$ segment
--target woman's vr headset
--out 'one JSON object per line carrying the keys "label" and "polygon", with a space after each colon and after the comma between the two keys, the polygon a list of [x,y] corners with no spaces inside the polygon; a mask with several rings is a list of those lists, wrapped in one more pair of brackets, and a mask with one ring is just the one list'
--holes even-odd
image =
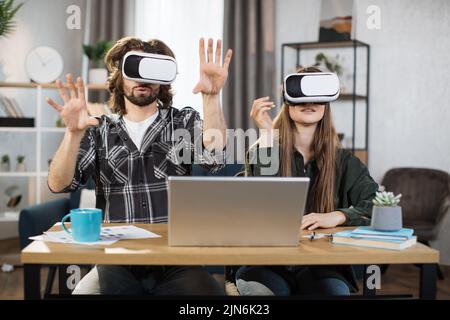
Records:
{"label": "woman's vr headset", "polygon": [[125,78],[131,80],[146,83],[151,83],[167,85],[172,83],[175,79],[177,74],[177,64],[174,58],[166,55],[147,53],[139,51],[129,51],[124,57],[122,61],[122,73]]}
{"label": "woman's vr headset", "polygon": [[284,80],[284,84],[283,88],[284,94],[283,94],[285,102],[292,104],[328,102],[336,100],[338,98],[340,91],[339,77],[334,73],[320,72],[313,72],[311,73],[296,73],[287,75]]}

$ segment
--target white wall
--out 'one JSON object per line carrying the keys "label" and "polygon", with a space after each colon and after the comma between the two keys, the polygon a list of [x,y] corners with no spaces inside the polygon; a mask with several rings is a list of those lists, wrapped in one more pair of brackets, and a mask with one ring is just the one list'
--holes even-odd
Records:
{"label": "white wall", "polygon": [[[174,52],[178,66],[178,73],[176,81],[172,85],[174,95],[173,106],[180,109],[187,106],[191,106],[203,114],[201,93],[194,95],[192,91],[199,79],[199,65],[198,42],[201,37],[207,39],[212,37],[215,41],[223,38],[223,0],[140,0],[136,0],[135,35],[143,39],[159,39],[166,43]],[[222,48],[222,52],[226,53],[226,48]]]}
{"label": "white wall", "polygon": [[[82,19],[84,12],[85,0],[27,0],[16,16],[17,27],[14,33],[7,39],[0,39],[0,81],[29,82],[24,65],[27,54],[34,47],[44,45],[53,47],[60,53],[64,61],[63,75],[70,71],[76,75],[81,75],[82,48],[83,30],[69,30],[66,26],[67,15],[66,10],[69,5],[80,5]],[[36,156],[35,149],[35,133],[8,133],[0,132],[0,155],[9,154],[12,162],[12,169],[15,170],[16,155],[26,155],[25,161],[28,171],[35,171]],[[36,97],[34,89],[1,89],[0,94],[15,98],[26,116],[34,117],[36,113]],[[26,206],[30,188],[32,193],[34,182],[33,178],[8,178],[0,177],[0,213],[6,209],[3,193],[8,186],[15,185],[20,186],[24,197],[18,209]],[[45,133],[43,141],[44,150],[42,160],[43,166],[40,170],[47,171],[47,161],[54,153],[62,136],[62,133]],[[56,90],[43,90],[43,126],[54,126],[58,115],[44,100],[46,96],[59,99],[58,95]],[[45,182],[42,190],[44,191],[43,200],[55,197],[47,191]]]}
{"label": "white wall", "polygon": [[[369,156],[369,168],[372,175],[379,182],[387,170],[393,167],[406,166],[435,168],[450,172],[450,109],[448,105],[450,100],[450,66],[448,62],[448,53],[450,49],[450,2],[445,0],[422,1],[418,0],[357,0],[355,9],[357,13],[356,26],[356,38],[371,45],[370,71]],[[306,0],[276,0],[276,7],[277,28],[276,32],[278,48],[277,53],[277,79],[280,79],[281,43],[290,42],[317,41],[320,15],[320,1]],[[370,5],[378,5],[381,10],[381,30],[369,30],[366,26],[366,8]]]}

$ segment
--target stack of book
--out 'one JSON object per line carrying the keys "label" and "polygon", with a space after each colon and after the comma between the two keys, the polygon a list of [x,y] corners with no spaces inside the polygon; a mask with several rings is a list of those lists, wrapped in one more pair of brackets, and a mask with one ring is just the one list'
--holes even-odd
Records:
{"label": "stack of book", "polygon": [[[0,123],[0,127],[34,127],[34,118],[26,118],[23,113],[20,107],[15,99],[0,95]],[[5,117],[1,116],[2,111],[7,116]]]}
{"label": "stack of book", "polygon": [[401,250],[413,246],[417,241],[417,237],[413,235],[414,231],[413,229],[404,228],[398,231],[378,231],[368,227],[359,227],[355,229],[343,231],[333,234],[333,243],[338,244],[357,246],[386,249],[397,250]]}

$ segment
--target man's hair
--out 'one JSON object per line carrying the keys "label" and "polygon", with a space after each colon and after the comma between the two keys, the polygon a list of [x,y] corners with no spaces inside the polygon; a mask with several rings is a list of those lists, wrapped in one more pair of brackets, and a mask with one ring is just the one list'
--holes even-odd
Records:
{"label": "man's hair", "polygon": [[[117,41],[113,47],[108,51],[105,57],[105,63],[110,74],[108,80],[109,89],[111,96],[109,100],[109,104],[113,112],[122,115],[126,114],[124,90],[123,89],[123,76],[121,70],[122,59],[128,51],[139,50],[149,53],[167,55],[175,58],[174,54],[170,48],[165,43],[160,40],[155,39],[145,42],[138,38],[130,37],[126,37]],[[157,98],[162,102],[164,108],[169,108],[172,104],[173,95],[171,89],[171,85],[160,85],[159,93]]]}

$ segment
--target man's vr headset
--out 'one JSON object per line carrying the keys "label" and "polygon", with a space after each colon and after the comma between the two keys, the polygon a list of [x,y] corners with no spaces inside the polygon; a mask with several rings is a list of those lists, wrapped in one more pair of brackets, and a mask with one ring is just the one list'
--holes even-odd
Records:
{"label": "man's vr headset", "polygon": [[124,57],[122,61],[122,73],[125,78],[131,80],[146,83],[151,83],[167,85],[172,83],[175,79],[177,74],[177,64],[174,58],[166,55],[148,53],[137,51],[129,51]]}
{"label": "man's vr headset", "polygon": [[289,104],[315,103],[335,101],[338,97],[340,92],[340,85],[338,76],[334,73],[320,72],[312,72],[310,73],[296,73],[287,75],[284,80],[283,93],[285,102]]}

